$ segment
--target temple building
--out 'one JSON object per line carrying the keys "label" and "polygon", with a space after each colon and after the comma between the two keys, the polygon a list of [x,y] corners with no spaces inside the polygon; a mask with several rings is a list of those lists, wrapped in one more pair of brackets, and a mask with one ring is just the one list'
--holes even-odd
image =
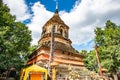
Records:
{"label": "temple building", "polygon": [[84,66],[83,60],[84,56],[79,53],[80,52],[76,50],[72,47],[71,43],[72,44],[71,40],[69,38],[69,25],[68,27],[60,17],[58,11],[58,9],[56,9],[56,11],[54,13],[53,17],[48,20],[44,25],[42,28],[42,32],[40,40],[38,42],[38,46],[37,50],[34,51],[29,57],[29,59],[27,63],[28,65],[33,64],[33,63],[43,67],[48,67],[48,65],[50,58],[51,41],[51,36],[52,38],[51,34],[52,32],[51,28],[54,27],[54,41],[53,46],[54,46],[53,50],[54,48],[53,55],[53,62],[57,63],[58,64],[56,68],[57,68],[57,80],[62,80],[62,78],[64,78],[68,77],[69,72],[70,68],[75,69],[82,69]]}

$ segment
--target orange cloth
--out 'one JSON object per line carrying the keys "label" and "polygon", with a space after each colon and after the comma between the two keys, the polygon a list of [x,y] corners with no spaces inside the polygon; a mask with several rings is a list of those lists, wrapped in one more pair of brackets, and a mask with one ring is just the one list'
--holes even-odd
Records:
{"label": "orange cloth", "polygon": [[30,80],[43,80],[43,76],[40,74],[30,74]]}

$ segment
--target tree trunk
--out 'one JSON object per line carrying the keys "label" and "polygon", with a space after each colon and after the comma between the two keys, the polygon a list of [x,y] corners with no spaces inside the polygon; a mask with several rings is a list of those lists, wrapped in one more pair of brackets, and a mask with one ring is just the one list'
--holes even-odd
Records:
{"label": "tree trunk", "polygon": [[114,80],[118,80],[118,77],[116,73],[114,73],[113,76]]}

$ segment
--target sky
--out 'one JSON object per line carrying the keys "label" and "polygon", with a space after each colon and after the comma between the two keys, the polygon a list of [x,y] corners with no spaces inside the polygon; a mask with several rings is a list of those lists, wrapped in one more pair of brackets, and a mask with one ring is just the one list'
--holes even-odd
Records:
{"label": "sky", "polygon": [[[57,0],[58,2],[58,6],[59,14],[61,18],[69,27],[69,38],[70,38],[72,42],[72,46],[78,51],[85,50],[89,51],[94,49],[94,44],[95,46],[94,39],[95,35],[94,30],[97,26],[98,27],[104,28],[106,20],[110,20],[118,25],[120,25],[120,0]],[[4,4],[8,4],[6,5],[10,8],[10,12],[11,14],[16,16],[16,21],[20,21],[28,26],[28,27],[32,32],[32,37],[33,41],[31,43],[36,45],[41,36],[41,33],[43,25],[53,16],[56,6],[56,0],[3,0]]]}

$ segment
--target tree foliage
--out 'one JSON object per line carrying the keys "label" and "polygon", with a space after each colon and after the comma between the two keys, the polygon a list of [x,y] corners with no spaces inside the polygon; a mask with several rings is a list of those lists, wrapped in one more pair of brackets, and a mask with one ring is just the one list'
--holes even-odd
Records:
{"label": "tree foliage", "polygon": [[15,16],[13,16],[10,14],[10,10],[7,6],[2,3],[2,0],[0,0],[0,68],[4,68],[6,69],[11,66],[14,66],[18,68],[22,65],[23,65],[24,62],[23,57],[24,59],[23,55],[26,55],[28,51],[30,46],[31,36],[31,31],[28,30],[28,26],[27,28],[23,23],[14,21],[16,20]]}
{"label": "tree foliage", "polygon": [[[96,33],[95,40],[96,45],[97,43],[98,48],[98,52],[102,68],[104,68],[108,70],[108,72],[113,73],[117,73],[115,72],[119,71],[120,67],[120,26],[117,25],[109,20],[106,23],[104,28],[97,27],[95,30],[95,35]],[[85,65],[88,69],[93,71],[93,70],[97,72],[99,71],[98,63],[96,57],[95,50],[90,50],[92,51],[88,52],[84,50],[80,53],[84,54],[85,58],[84,59]]]}
{"label": "tree foliage", "polygon": [[81,53],[85,56],[84,61],[85,67],[91,71],[93,71],[98,72],[98,68],[97,61],[96,57],[95,52],[96,51],[92,50],[88,52],[86,50],[82,50]]}
{"label": "tree foliage", "polygon": [[110,72],[115,72],[115,74],[120,66],[120,26],[117,25],[109,20],[106,22],[105,28],[104,29],[100,28],[96,28],[95,33],[96,34],[95,41],[98,46],[98,50],[101,62],[102,67],[105,68]]}

